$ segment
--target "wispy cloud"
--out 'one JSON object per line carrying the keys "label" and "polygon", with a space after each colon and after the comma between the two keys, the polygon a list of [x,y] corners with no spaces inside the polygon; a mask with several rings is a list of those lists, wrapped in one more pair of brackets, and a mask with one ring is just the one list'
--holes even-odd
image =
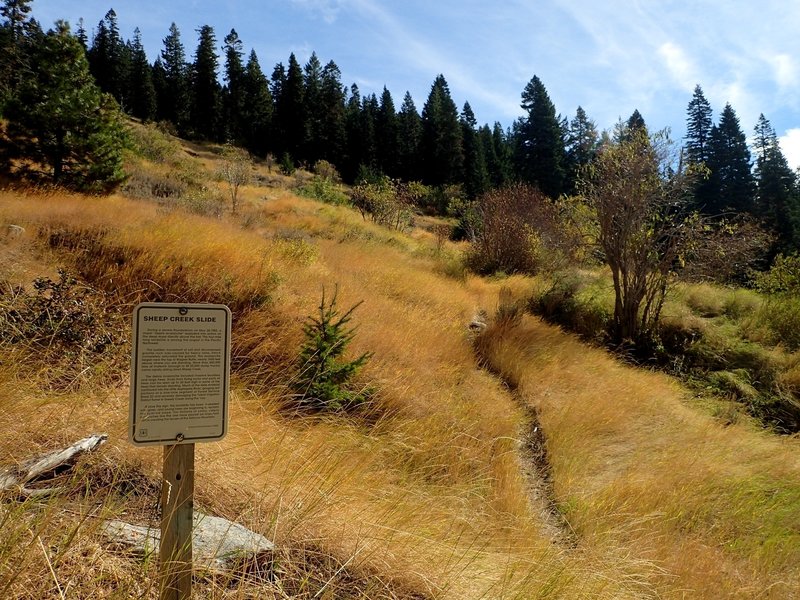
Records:
{"label": "wispy cloud", "polygon": [[692,91],[698,79],[698,75],[693,63],[683,48],[672,42],[665,42],[659,47],[658,52],[662,59],[666,68],[676,83],[682,88],[687,91]]}
{"label": "wispy cloud", "polygon": [[782,151],[792,169],[796,169],[800,168],[800,128],[794,128],[787,130],[783,136],[779,137],[779,143]]}
{"label": "wispy cloud", "polygon": [[341,0],[291,0],[292,4],[300,7],[314,14],[318,15],[326,22],[330,24],[334,23],[337,19],[342,6]]}
{"label": "wispy cloud", "polygon": [[797,66],[793,58],[787,54],[779,54],[768,57],[773,70],[773,75],[776,83],[781,90],[789,88],[796,88],[798,85],[798,71]]}
{"label": "wispy cloud", "polygon": [[468,100],[476,99],[491,106],[497,111],[507,116],[520,113],[517,99],[504,94],[495,92],[471,71],[469,64],[455,59],[433,41],[417,34],[400,18],[376,0],[351,0],[350,6],[372,21],[382,39],[383,43],[398,59],[414,68],[419,74],[432,79],[438,73],[444,74],[451,89]]}

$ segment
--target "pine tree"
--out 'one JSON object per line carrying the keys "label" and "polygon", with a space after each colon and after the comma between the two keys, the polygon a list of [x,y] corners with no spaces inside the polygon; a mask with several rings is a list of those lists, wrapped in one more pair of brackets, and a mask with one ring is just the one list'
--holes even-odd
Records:
{"label": "pine tree", "polygon": [[244,86],[245,70],[242,60],[243,54],[242,43],[235,29],[231,29],[230,33],[224,38],[225,70],[225,77],[226,87],[224,91],[224,118],[225,138],[240,143],[244,143],[247,125],[243,118],[243,114],[245,110]]}
{"label": "pine tree", "polygon": [[191,72],[191,111],[190,124],[194,134],[208,140],[220,140],[219,110],[220,106],[220,92],[218,80],[218,56],[215,52],[216,42],[214,31],[211,26],[203,25],[197,31],[199,39]]}
{"label": "pine tree", "polygon": [[33,0],[4,0],[2,7],[0,10],[0,15],[5,19],[3,25],[10,33],[10,41],[12,45],[21,44],[26,34],[31,9],[30,5]]}
{"label": "pine tree", "polygon": [[244,70],[243,85],[243,102],[241,118],[243,123],[247,125],[243,133],[246,147],[257,156],[264,156],[273,149],[271,135],[272,131],[273,101],[267,79],[262,71],[256,53],[252,50]]}
{"label": "pine tree", "polygon": [[91,47],[88,52],[90,70],[102,91],[110,93],[123,106],[127,106],[127,88],[129,65],[130,61],[127,50],[120,36],[115,10],[110,9],[98,24],[98,28]]}
{"label": "pine tree", "polygon": [[647,127],[644,119],[640,112],[636,108],[631,115],[626,123],[627,131],[629,135],[637,135],[639,131],[643,131],[647,134]]}
{"label": "pine tree", "polygon": [[541,192],[552,198],[558,197],[565,190],[565,152],[561,125],[556,115],[555,108],[544,86],[538,77],[534,76],[523,91],[521,107],[527,112],[527,117],[521,119],[516,123],[515,139],[515,157],[517,171],[522,180],[537,186]]}
{"label": "pine tree", "polygon": [[480,141],[476,130],[477,122],[469,103],[465,101],[460,120],[461,124],[464,155],[464,190],[468,198],[475,199],[489,189],[489,177],[483,147]]}
{"label": "pine tree", "polygon": [[710,136],[712,125],[712,108],[706,99],[700,86],[696,85],[692,98],[687,108],[687,130],[685,147],[686,151],[686,158],[688,162],[698,164],[708,162],[710,151]]}
{"label": "pine tree", "polygon": [[571,193],[575,193],[580,171],[588,165],[596,154],[599,136],[594,121],[589,119],[582,107],[578,106],[575,117],[570,121],[567,129],[566,142],[567,190]]}
{"label": "pine tree", "polygon": [[312,165],[323,156],[324,150],[321,145],[321,134],[325,117],[322,102],[322,65],[314,51],[304,67],[303,74],[303,119],[305,127],[304,136],[302,158]]}
{"label": "pine tree", "polygon": [[422,133],[422,122],[411,95],[407,90],[397,118],[398,136],[397,159],[397,175],[407,181],[421,180],[419,156]]}
{"label": "pine tree", "polygon": [[741,129],[738,118],[730,104],[726,104],[717,126],[713,127],[709,136],[709,159],[707,165],[710,171],[709,184],[709,203],[703,210],[708,214],[716,216],[728,211],[755,213],[755,183],[751,170],[751,157],[744,134]]}
{"label": "pine tree", "polygon": [[390,176],[398,176],[398,126],[397,115],[392,95],[384,85],[376,119],[376,142],[377,162],[381,171]]}
{"label": "pine tree", "polygon": [[377,154],[376,125],[379,109],[379,103],[375,94],[366,95],[362,100],[362,105],[360,113],[360,130],[361,160],[358,166],[364,168],[371,174],[381,173],[378,163]]}
{"label": "pine tree", "polygon": [[30,68],[29,51],[31,36],[27,35],[31,27],[29,16],[31,9],[29,5],[32,0],[4,0],[0,13],[4,20],[0,28],[0,114],[2,114],[4,104],[17,90],[23,74]]}
{"label": "pine tree", "polygon": [[334,61],[329,61],[322,70],[321,81],[321,102],[322,120],[319,135],[320,158],[334,164],[341,171],[343,164],[343,155],[346,144],[345,121],[345,91],[341,81],[341,71]]}
{"label": "pine tree", "polygon": [[346,155],[342,165],[342,174],[344,179],[351,182],[358,183],[356,179],[360,166],[364,164],[365,156],[365,149],[363,145],[362,116],[362,107],[360,91],[356,84],[352,84],[349,93],[346,104],[345,113]]}
{"label": "pine tree", "polygon": [[513,148],[510,138],[510,133],[503,130],[502,126],[499,122],[495,122],[492,131],[493,147],[497,162],[494,164],[489,165],[490,171],[490,176],[493,187],[502,187],[510,183],[513,179]]}
{"label": "pine tree", "polygon": [[[701,87],[696,85],[692,99],[687,108],[687,130],[685,146],[687,161],[691,164],[702,164],[708,167],[711,157],[712,110],[702,91]],[[715,194],[719,194],[715,181],[709,175],[695,183],[693,194],[695,207],[701,210],[708,206],[713,206],[716,202]]]}
{"label": "pine tree", "polygon": [[444,76],[440,74],[435,80],[421,114],[422,126],[421,152],[423,160],[422,170],[425,183],[432,185],[444,185],[458,183],[462,180],[463,157],[462,137],[457,108],[452,99],[449,88]]}
{"label": "pine tree", "polygon": [[161,53],[164,76],[162,90],[157,87],[159,107],[159,117],[172,122],[180,133],[185,132],[189,121],[189,92],[188,71],[185,56],[185,51],[180,36],[180,32],[175,23],[171,23],[168,36],[163,40],[164,47]]}
{"label": "pine tree", "polygon": [[284,150],[290,154],[293,159],[297,160],[302,158],[302,151],[304,146],[306,129],[305,120],[304,97],[304,82],[303,71],[293,52],[289,58],[285,81],[280,94],[276,99],[276,115],[283,134]]}
{"label": "pine tree", "polygon": [[272,145],[272,150],[281,156],[286,150],[286,136],[285,125],[282,116],[283,97],[287,79],[286,70],[282,63],[277,63],[272,71],[270,82],[270,87],[274,110],[273,110],[272,133],[273,138]]}
{"label": "pine tree", "polygon": [[76,37],[83,47],[85,52],[88,52],[89,46],[88,39],[88,35],[85,28],[84,20],[82,17],[78,19],[78,26],[76,32]]}
{"label": "pine tree", "polygon": [[101,92],[94,82],[83,48],[64,21],[58,21],[56,27],[36,42],[31,59],[32,70],[25,74],[16,93],[8,103],[5,115],[8,121],[4,137],[4,151],[9,165],[13,165],[21,171],[47,177],[56,184],[88,191],[101,191],[111,189],[123,180],[122,155],[124,132],[121,116],[112,97]]}
{"label": "pine tree", "polygon": [[132,115],[145,121],[154,119],[156,115],[156,91],[153,83],[152,70],[147,58],[141,39],[141,34],[138,26],[134,31],[133,41],[129,44],[129,51],[131,59],[128,86],[129,110]]}
{"label": "pine tree", "polygon": [[756,125],[754,147],[756,151],[756,160],[755,177],[757,184],[757,203],[758,211],[778,234],[778,249],[786,254],[800,249],[800,199],[797,194],[797,180],[780,148],[775,131],[768,120],[761,114]]}
{"label": "pine tree", "polygon": [[337,411],[351,407],[366,400],[367,394],[352,389],[352,379],[369,359],[372,353],[367,352],[351,361],[344,360],[343,355],[355,336],[355,330],[347,327],[354,312],[362,302],[357,303],[340,316],[336,305],[338,289],[335,290],[330,302],[326,301],[324,288],[318,311],[318,316],[309,318],[304,326],[305,341],[302,346],[298,360],[298,373],[293,382],[293,386],[298,395],[301,404],[310,408],[332,410]]}

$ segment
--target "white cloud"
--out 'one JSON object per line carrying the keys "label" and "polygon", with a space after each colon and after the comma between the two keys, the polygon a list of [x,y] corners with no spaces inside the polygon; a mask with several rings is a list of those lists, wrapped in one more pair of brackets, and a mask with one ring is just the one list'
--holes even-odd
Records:
{"label": "white cloud", "polygon": [[293,4],[314,13],[319,14],[326,23],[335,23],[341,8],[341,0],[291,0]]}
{"label": "white cloud", "polygon": [[782,151],[792,169],[796,169],[800,167],[800,128],[794,128],[787,130],[783,136],[779,137],[779,143]]}
{"label": "white cloud", "polygon": [[797,68],[791,56],[784,54],[779,54],[768,57],[773,69],[775,81],[780,89],[791,88],[797,86]]}
{"label": "white cloud", "polygon": [[659,47],[658,51],[673,79],[686,91],[692,91],[698,79],[694,66],[689,58],[682,48],[671,42],[666,42]]}

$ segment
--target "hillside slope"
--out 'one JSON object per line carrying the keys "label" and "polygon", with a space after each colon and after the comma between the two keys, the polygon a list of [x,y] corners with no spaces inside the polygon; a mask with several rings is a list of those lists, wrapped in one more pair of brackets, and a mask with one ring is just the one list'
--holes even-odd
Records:
{"label": "hillside slope", "polygon": [[[800,466],[797,439],[780,439],[742,425],[725,427],[688,405],[686,392],[666,377],[634,370],[529,316],[516,325],[493,324],[476,342],[466,327],[478,309],[494,312],[502,286],[515,298],[527,297],[534,282],[519,277],[497,282],[466,276],[452,267],[457,248],[438,250],[435,238],[421,229],[404,234],[372,226],[351,210],[296,197],[282,189],[251,186],[244,190],[245,208],[238,217],[210,218],[187,213],[181,208],[128,199],[0,192],[0,223],[25,228],[0,242],[4,309],[20,296],[12,287],[63,267],[97,292],[102,316],[122,337],[110,354],[64,357],[33,345],[0,343],[1,464],[8,464],[100,429],[112,434],[107,449],[85,461],[70,494],[43,503],[9,499],[0,515],[0,596],[31,598],[58,597],[60,587],[79,597],[155,597],[153,564],[118,556],[104,545],[96,525],[99,514],[123,514],[141,522],[155,521],[161,452],[127,445],[127,385],[124,359],[130,308],[140,300],[225,302],[234,311],[234,379],[229,436],[221,443],[198,445],[197,502],[208,511],[236,519],[275,540],[280,551],[269,580],[232,582],[201,576],[196,586],[199,597],[534,598],[621,598],[790,597],[800,585]],[[351,353],[375,352],[358,381],[376,390],[370,407],[351,415],[297,414],[289,392],[305,318],[316,310],[322,289],[338,285],[342,308],[364,300],[353,316],[358,329]],[[534,424],[543,427],[553,497],[548,502],[530,491],[537,486],[523,443]],[[549,509],[556,508],[569,535],[555,535]]]}

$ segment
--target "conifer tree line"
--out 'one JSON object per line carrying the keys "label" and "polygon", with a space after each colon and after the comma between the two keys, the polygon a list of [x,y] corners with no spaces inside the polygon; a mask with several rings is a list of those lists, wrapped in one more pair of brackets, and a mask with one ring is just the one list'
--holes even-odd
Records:
{"label": "conifer tree line", "polygon": [[[25,65],[48,63],[31,57],[50,35],[59,35],[84,51],[88,69],[100,90],[114,99],[126,113],[141,120],[167,122],[183,137],[238,144],[260,158],[270,154],[283,163],[311,166],[321,159],[334,165],[347,183],[378,175],[441,187],[456,186],[469,199],[514,182],[530,183],[550,198],[576,193],[580,175],[604,145],[648,126],[638,110],[611,132],[601,132],[580,105],[572,119],[558,114],[542,81],[534,75],[521,94],[522,115],[507,130],[499,123],[479,125],[468,102],[458,109],[443,74],[435,77],[421,111],[407,91],[398,106],[387,88],[380,94],[362,94],[357,85],[344,86],[340,68],[331,60],[324,64],[314,52],[304,65],[292,54],[266,74],[254,50],[248,52],[234,28],[220,40],[209,24],[196,28],[193,53],[175,23],[169,27],[156,60],[149,63],[138,27],[129,41],[122,38],[115,11],[111,8],[89,34],[82,20],[73,34],[64,23],[46,35],[30,14],[31,0],[4,0],[2,10],[0,82],[0,107],[5,117],[19,108]],[[732,105],[726,105],[715,123],[712,108],[698,85],[687,107],[687,128],[682,161],[704,166],[705,172],[689,200],[699,212],[717,221],[745,214],[764,222],[777,234],[779,252],[800,249],[800,185],[779,147],[776,132],[763,114],[756,123],[751,150]]]}

